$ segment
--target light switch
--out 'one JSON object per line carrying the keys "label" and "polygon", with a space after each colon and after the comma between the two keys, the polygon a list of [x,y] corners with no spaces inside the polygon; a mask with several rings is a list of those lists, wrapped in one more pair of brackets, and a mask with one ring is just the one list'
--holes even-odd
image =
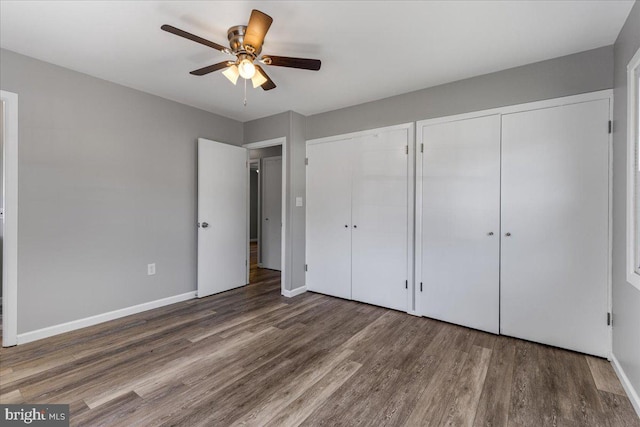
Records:
{"label": "light switch", "polygon": [[295,202],[296,207],[302,207],[303,205],[303,198],[301,197],[296,197]]}

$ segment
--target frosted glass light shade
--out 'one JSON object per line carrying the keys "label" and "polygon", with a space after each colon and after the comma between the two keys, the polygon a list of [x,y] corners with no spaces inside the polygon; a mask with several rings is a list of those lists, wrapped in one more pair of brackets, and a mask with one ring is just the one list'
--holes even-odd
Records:
{"label": "frosted glass light shade", "polygon": [[263,85],[267,80],[267,79],[262,73],[259,69],[256,69],[255,75],[253,76],[251,80],[252,80],[253,88],[256,88]]}
{"label": "frosted glass light shade", "polygon": [[222,72],[223,75],[232,82],[235,86],[240,75],[238,68],[236,65],[232,65]]}

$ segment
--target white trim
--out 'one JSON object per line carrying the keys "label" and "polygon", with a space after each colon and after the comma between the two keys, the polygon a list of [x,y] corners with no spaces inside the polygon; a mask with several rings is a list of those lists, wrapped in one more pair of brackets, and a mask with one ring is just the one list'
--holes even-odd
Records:
{"label": "white trim", "polygon": [[380,133],[385,132],[402,129],[410,129],[414,126],[414,122],[410,122],[397,125],[382,127],[373,129],[365,130],[344,134],[331,136],[308,140],[306,142],[306,146],[314,144],[324,143],[333,141],[351,139],[371,135],[375,135]]}
{"label": "white trim", "polygon": [[[289,276],[287,273],[290,266],[286,256],[287,241],[289,238],[287,218],[288,218],[286,209],[287,201],[289,196],[286,191],[287,187],[288,172],[287,165],[287,137],[281,137],[273,139],[245,144],[242,146],[248,150],[262,148],[280,145],[282,146],[282,209],[281,219],[282,227],[281,252],[281,294],[286,296],[286,281]],[[249,245],[247,242],[247,259],[249,259]],[[249,198],[249,182],[247,192]],[[249,221],[247,221],[247,227],[249,227]],[[249,228],[246,233],[249,233]]]}
{"label": "white trim", "polygon": [[637,119],[638,113],[636,104],[640,102],[634,98],[638,97],[637,76],[640,71],[640,48],[630,61],[627,67],[627,198],[626,202],[627,206],[627,242],[626,277],[628,282],[640,291],[640,276],[636,271],[636,227],[635,220],[636,212],[635,208],[636,202],[635,190],[636,186],[635,179],[636,173],[635,169],[637,152],[635,145],[638,135],[636,135],[638,126]]}
{"label": "white trim", "polygon": [[416,147],[415,128],[414,123],[411,123],[407,130],[407,142],[408,146],[407,159],[407,200],[408,204],[407,209],[407,260],[406,271],[408,283],[407,298],[407,313],[414,315],[418,315],[415,298],[416,294],[415,268],[414,267],[415,257],[414,253],[415,243],[415,181],[415,169]]}
{"label": "white trim", "polygon": [[635,410],[640,418],[640,397],[638,393],[634,388],[615,355],[611,353],[611,362],[615,372],[618,377],[632,404]]}
{"label": "white trim", "polygon": [[286,137],[280,137],[276,138],[267,140],[244,144],[243,147],[249,149],[249,150],[254,149],[265,148],[273,146],[282,145],[286,142]]}
{"label": "white trim", "polygon": [[599,91],[582,94],[520,104],[506,106],[466,113],[440,117],[422,120],[417,122],[417,127],[436,124],[463,120],[499,114],[503,115],[548,108],[574,104],[604,99],[613,99],[613,89],[607,89]]}
{"label": "white trim", "polygon": [[307,288],[306,286],[302,286],[291,290],[282,289],[282,295],[286,297],[294,297],[303,293],[307,292]]}
{"label": "white trim", "polygon": [[23,344],[79,329],[131,315],[161,307],[196,298],[196,291],[192,291],[186,293],[156,300],[96,315],[28,332],[17,335],[17,344]]}
{"label": "white trim", "polygon": [[17,338],[18,280],[18,95],[10,92],[0,91],[0,100],[5,103],[5,116],[3,121],[5,132],[4,136],[3,171],[4,175],[3,184],[4,203],[3,228],[3,269],[2,276],[3,298],[2,304],[3,328],[3,340],[2,345],[6,347],[15,345],[19,342]]}

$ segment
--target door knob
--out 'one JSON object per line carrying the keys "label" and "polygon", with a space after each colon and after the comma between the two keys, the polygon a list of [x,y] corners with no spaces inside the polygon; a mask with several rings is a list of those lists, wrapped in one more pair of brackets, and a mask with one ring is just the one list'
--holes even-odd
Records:
{"label": "door knob", "polygon": [[348,225],[345,225],[345,228],[348,228]]}
{"label": "door knob", "polygon": [[357,228],[357,225],[354,225],[353,228]]}
{"label": "door knob", "polygon": [[267,221],[270,219],[266,218],[264,219]]}
{"label": "door knob", "polygon": [[209,226],[210,225],[206,222],[203,222],[201,226],[203,227],[201,228],[208,228]]}
{"label": "door knob", "polygon": [[493,236],[494,234],[494,232],[490,232],[489,231],[488,236]]}
{"label": "door knob", "polygon": [[508,232],[506,233],[505,234],[506,238],[507,237],[511,236],[511,234],[512,233]]}

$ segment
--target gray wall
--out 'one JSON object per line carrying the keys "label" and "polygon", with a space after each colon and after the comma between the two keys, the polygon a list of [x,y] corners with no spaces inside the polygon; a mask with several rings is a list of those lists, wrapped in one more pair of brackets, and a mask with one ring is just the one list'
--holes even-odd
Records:
{"label": "gray wall", "polygon": [[304,286],[305,282],[304,270],[305,250],[304,230],[305,226],[305,207],[295,207],[295,197],[304,197],[305,179],[304,161],[305,155],[305,117],[290,111],[272,116],[247,122],[244,125],[244,142],[248,143],[262,141],[281,137],[285,137],[287,141],[287,151],[286,208],[288,220],[284,235],[287,245],[285,257],[287,267],[285,289],[289,290]]}
{"label": "gray wall", "polygon": [[[19,95],[19,246],[18,333],[25,332],[196,290],[196,140],[202,137],[240,145],[244,136],[242,123],[49,64],[2,49],[0,53],[0,88]],[[157,263],[157,275],[146,276],[146,264]]]}
{"label": "gray wall", "polygon": [[627,100],[626,67],[631,58],[640,47],[640,3],[636,2],[614,46],[615,70],[613,154],[613,313],[613,351],[637,393],[640,393],[640,291],[626,281],[626,212],[627,112]]}
{"label": "gray wall", "polygon": [[613,88],[613,46],[608,46],[584,52],[493,73],[354,106],[307,117],[307,139],[311,139],[386,126],[510,105]]}

